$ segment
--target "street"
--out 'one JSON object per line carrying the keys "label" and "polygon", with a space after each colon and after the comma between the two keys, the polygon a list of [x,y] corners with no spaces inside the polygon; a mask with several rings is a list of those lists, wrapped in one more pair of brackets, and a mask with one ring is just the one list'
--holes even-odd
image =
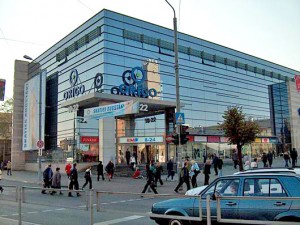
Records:
{"label": "street", "polygon": [[[62,174],[62,184],[64,187],[63,195],[59,195],[41,194],[37,180],[37,174],[32,172],[24,171],[13,171],[12,176],[6,176],[4,171],[1,183],[4,187],[4,191],[0,196],[0,225],[18,224],[19,215],[18,214],[18,202],[16,202],[16,188],[13,186],[22,186],[24,191],[22,207],[22,224],[43,225],[69,225],[67,224],[80,225],[91,224],[90,219],[91,212],[86,210],[89,203],[89,199],[88,192],[82,191],[80,197],[68,197],[68,192],[66,188],[68,180],[66,176]],[[124,177],[114,177],[110,183],[108,180],[97,182],[95,174],[93,177],[93,188],[97,191],[106,192],[110,192],[109,194],[101,193],[98,199],[100,206],[100,212],[97,212],[97,202],[96,195],[93,196],[93,224],[98,225],[110,224],[135,225],[149,225],[156,224],[147,215],[150,211],[153,203],[174,197],[169,196],[146,196],[142,198],[140,194],[146,182],[146,179],[135,179]],[[177,184],[177,175],[175,181],[166,181],[164,174],[163,179],[164,183],[162,186],[158,184],[157,190],[159,194],[176,194],[175,196],[182,196],[186,190],[185,184],[182,191],[178,194],[173,191]],[[223,167],[223,175],[229,175],[236,171],[230,162]],[[274,160],[274,167],[278,167],[283,165],[282,157]],[[203,185],[204,177],[202,173],[198,177],[198,186]],[[81,188],[84,182],[83,173],[79,173],[79,183]],[[216,178],[212,168],[211,173],[211,182]],[[259,167],[262,167],[261,162]],[[114,193],[121,192],[118,194]]]}

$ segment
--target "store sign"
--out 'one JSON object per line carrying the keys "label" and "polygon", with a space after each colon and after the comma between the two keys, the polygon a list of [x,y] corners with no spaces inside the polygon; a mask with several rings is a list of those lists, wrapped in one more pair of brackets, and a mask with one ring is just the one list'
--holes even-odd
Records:
{"label": "store sign", "polygon": [[255,138],[255,141],[253,142],[257,143],[261,143],[261,138]]}
{"label": "store sign", "polygon": [[207,142],[207,137],[205,136],[194,136],[194,141],[197,142]]}
{"label": "store sign", "polygon": [[207,142],[212,143],[219,143],[220,139],[220,137],[218,136],[208,136],[207,138]]}
{"label": "store sign", "polygon": [[296,89],[299,93],[300,91],[300,75],[295,75],[294,80],[295,78],[296,87]]}
{"label": "store sign", "polygon": [[269,138],[262,138],[261,141],[262,139],[262,143],[269,143]]}
{"label": "store sign", "polygon": [[131,70],[126,70],[122,75],[123,84],[119,85],[120,86],[115,86],[111,88],[111,94],[119,95],[123,95],[142,98],[155,97],[157,96],[157,90],[153,88],[149,89],[145,87],[142,85],[145,80],[146,75],[145,74],[144,70],[140,67],[136,67]]}
{"label": "store sign", "polygon": [[120,103],[102,106],[85,109],[84,110],[84,117],[87,119],[101,119],[105,118],[118,116],[122,115],[138,113],[139,111],[139,102],[136,102],[132,100],[130,101],[122,102]]}
{"label": "store sign", "polygon": [[272,143],[278,143],[278,139],[276,138],[269,138],[269,142]]}
{"label": "store sign", "polygon": [[125,137],[119,138],[119,143],[121,144],[138,143],[160,143],[164,142],[164,140],[162,136],[151,136],[147,137]]}
{"label": "store sign", "polygon": [[99,143],[99,137],[97,136],[81,136],[80,138],[80,142],[83,143],[88,144]]}
{"label": "store sign", "polygon": [[84,94],[85,90],[85,86],[83,84],[77,85],[78,79],[79,78],[78,73],[76,69],[73,69],[70,73],[69,78],[69,82],[72,88],[64,92],[63,96],[65,100],[67,100],[71,98],[76,97],[80,95]]}

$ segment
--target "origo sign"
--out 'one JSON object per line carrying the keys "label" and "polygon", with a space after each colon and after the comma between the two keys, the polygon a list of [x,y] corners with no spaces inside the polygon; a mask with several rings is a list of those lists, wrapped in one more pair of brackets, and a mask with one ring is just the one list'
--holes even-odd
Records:
{"label": "origo sign", "polygon": [[77,85],[78,79],[79,78],[78,73],[76,69],[74,69],[70,72],[69,79],[69,80],[71,87],[72,88],[64,92],[64,99],[67,100],[71,98],[76,97],[84,93],[85,91],[85,86],[83,84]]}
{"label": "origo sign", "polygon": [[126,70],[122,75],[123,84],[111,88],[111,94],[119,95],[123,95],[136,97],[145,98],[152,97],[156,97],[157,95],[157,91],[153,88],[149,89],[143,86],[143,82],[145,81],[145,71],[140,67],[136,67],[131,70]]}

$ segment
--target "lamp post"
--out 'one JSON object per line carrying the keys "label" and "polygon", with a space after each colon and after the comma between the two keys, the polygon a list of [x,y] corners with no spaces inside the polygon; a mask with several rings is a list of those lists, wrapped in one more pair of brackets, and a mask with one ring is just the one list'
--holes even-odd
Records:
{"label": "lamp post", "polygon": [[[42,71],[39,71],[39,90],[39,123],[38,138],[40,142],[42,139],[41,135],[42,129],[41,125],[42,119],[42,106],[41,102],[42,96]],[[41,158],[42,154],[38,151],[38,181],[40,182],[42,181],[41,162]],[[30,56],[26,55],[24,55],[23,58],[30,60],[34,62],[32,58]]]}
{"label": "lamp post", "polygon": [[[175,60],[175,64],[174,66],[175,70],[176,88],[176,111],[179,112],[181,111],[180,107],[180,103],[179,84],[179,73],[178,54],[178,46],[177,27],[177,21],[175,9],[173,7],[168,1],[169,0],[165,0],[170,7],[172,8],[174,15],[173,21],[174,31],[174,46]],[[179,139],[179,143],[177,148],[178,162],[177,166],[178,170],[177,169],[178,173],[180,172],[179,169],[181,168],[182,164],[182,149],[180,137],[181,136],[181,132],[180,125],[176,125],[178,126],[176,128]]]}

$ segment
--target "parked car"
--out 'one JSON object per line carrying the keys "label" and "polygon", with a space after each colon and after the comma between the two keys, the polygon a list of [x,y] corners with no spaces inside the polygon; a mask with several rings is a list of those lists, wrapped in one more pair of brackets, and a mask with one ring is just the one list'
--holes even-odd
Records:
{"label": "parked car", "polygon": [[[284,173],[299,174],[300,176],[300,168],[262,168],[258,169],[250,169],[252,170],[241,171],[234,173],[234,175],[245,174],[262,173]],[[202,186],[200,186],[195,188],[189,189],[191,190],[186,191],[185,195],[200,195],[203,190],[208,186],[206,185]]]}
{"label": "parked car", "polygon": [[[289,173],[256,173],[244,174],[231,175],[218,178],[203,190],[201,191],[200,196],[196,197],[172,199],[153,204],[152,209],[151,219],[155,220],[157,224],[181,225],[186,224],[197,224],[189,219],[191,217],[199,217],[199,197],[202,199],[202,213],[204,221],[206,221],[206,203],[205,199],[208,194],[211,198],[211,219],[214,223],[217,218],[217,212],[216,195],[225,196],[260,196],[265,198],[274,197],[278,199],[243,199],[221,199],[221,211],[223,219],[255,220],[266,221],[283,221],[300,222],[300,200],[293,200],[288,198],[296,197],[300,197],[300,188],[295,188],[300,186],[300,175]],[[156,218],[154,214],[174,215],[187,217],[185,221],[174,218],[167,219],[161,218]],[[288,199],[280,199],[280,197],[285,197]]]}

